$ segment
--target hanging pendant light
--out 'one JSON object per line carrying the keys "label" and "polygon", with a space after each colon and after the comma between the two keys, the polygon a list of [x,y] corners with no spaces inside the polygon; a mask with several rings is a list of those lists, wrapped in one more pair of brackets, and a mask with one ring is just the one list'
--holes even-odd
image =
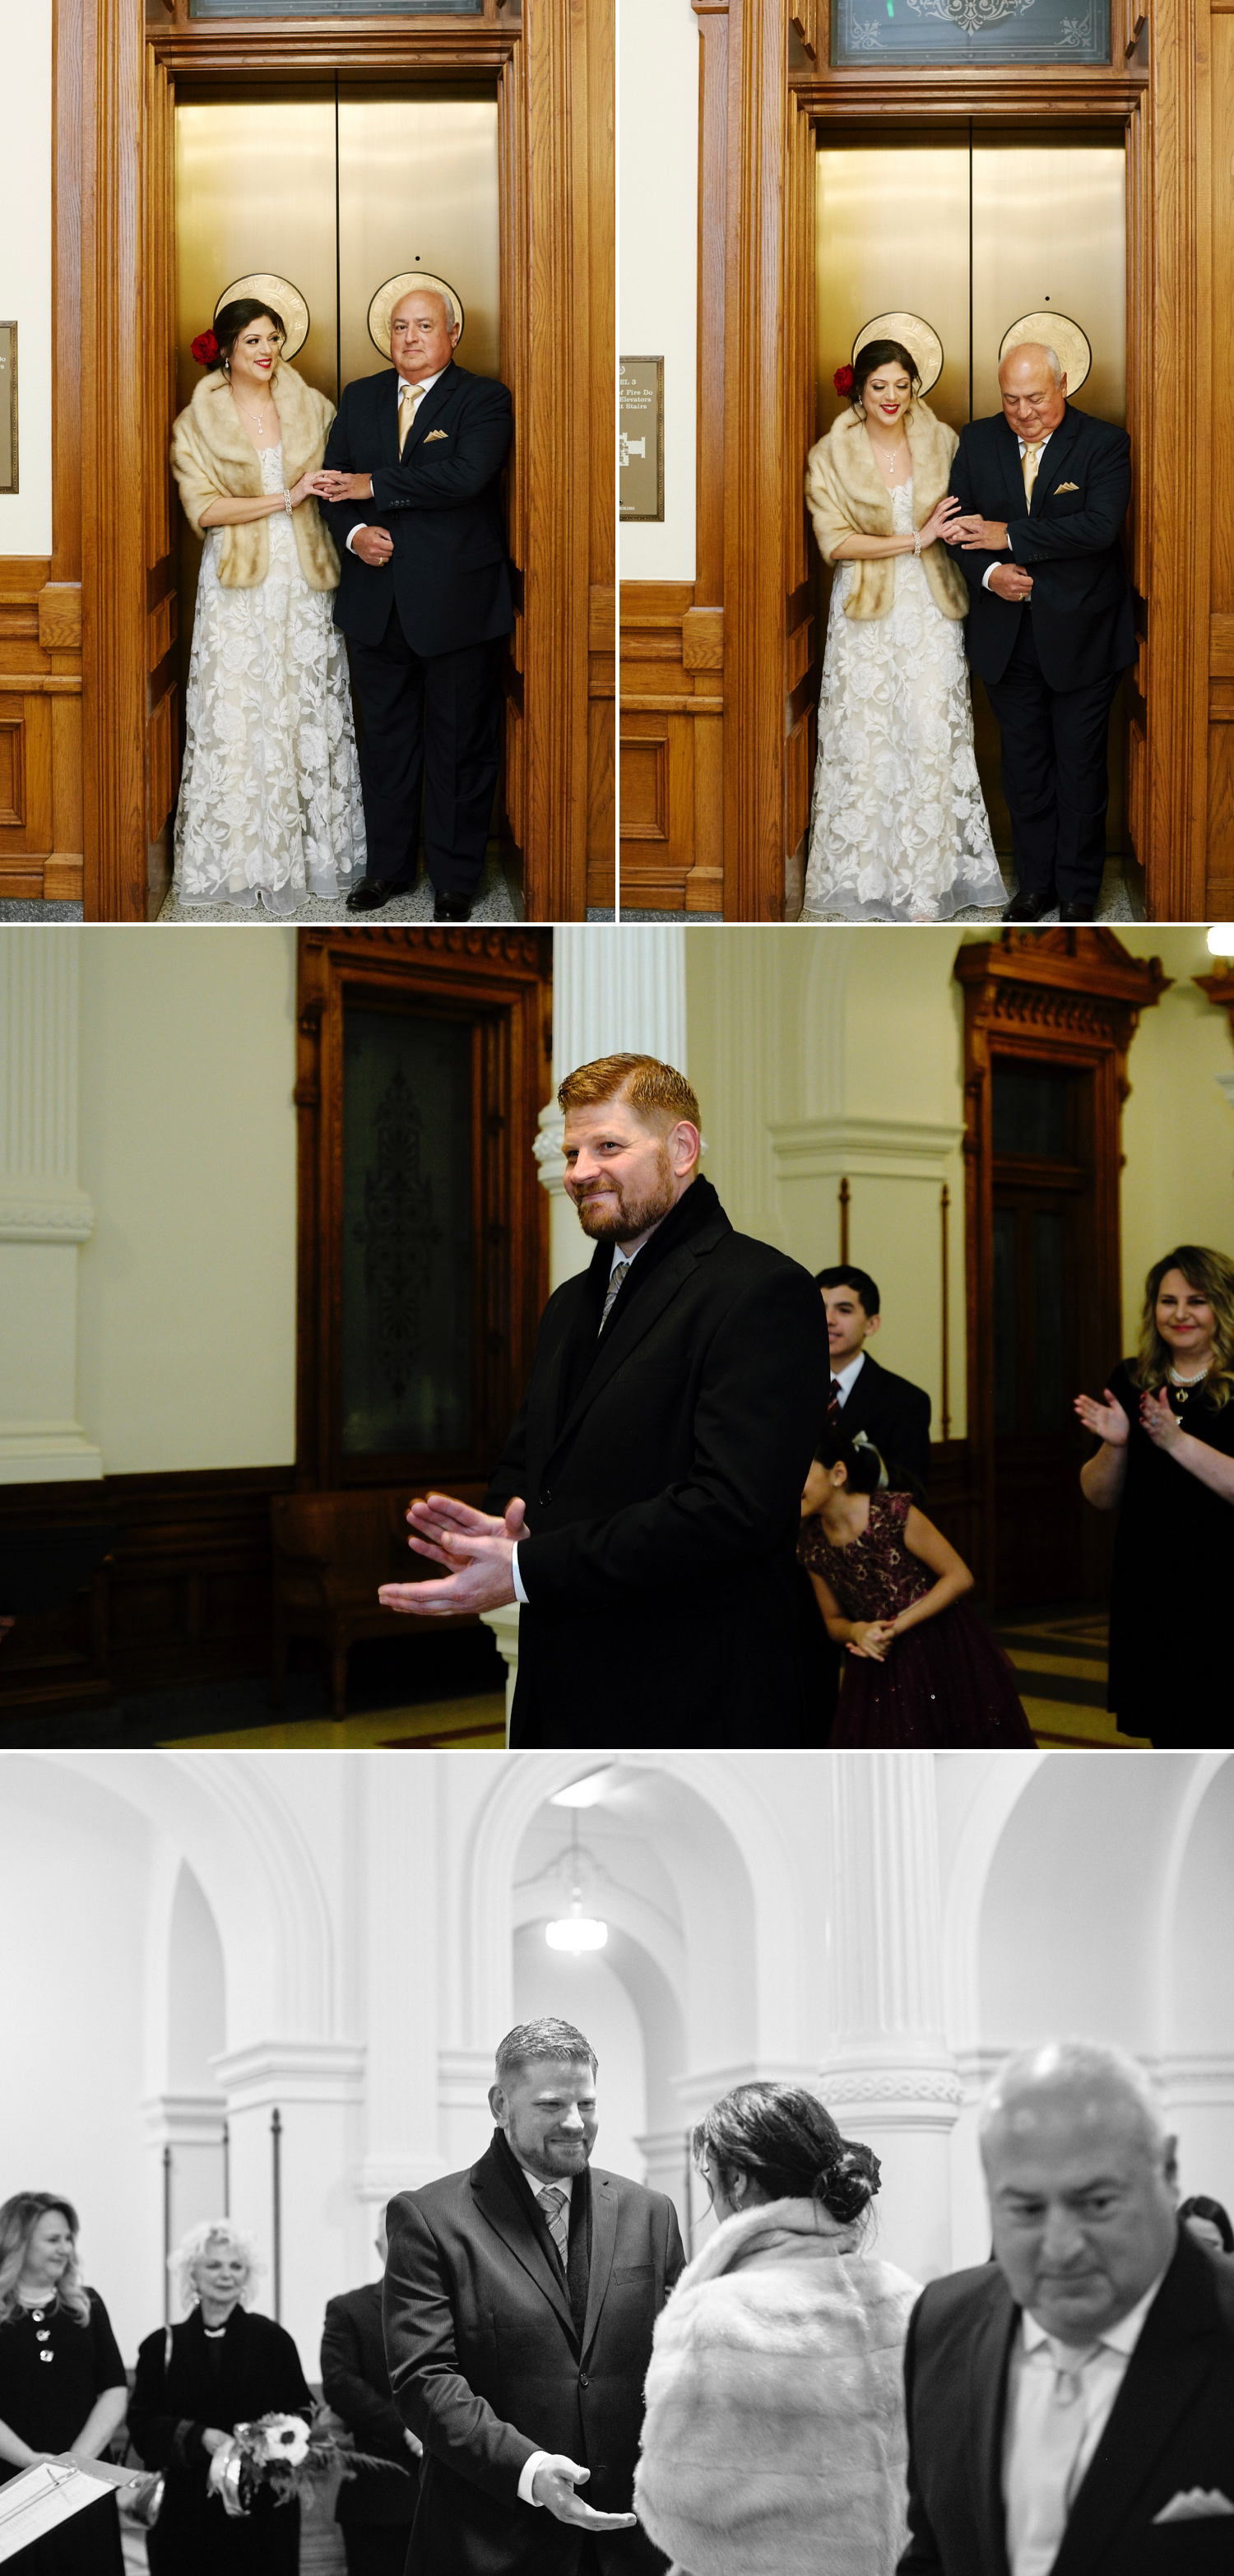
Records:
{"label": "hanging pendant light", "polygon": [[549,1922],[545,1927],[545,1940],[550,1949],[578,1956],[602,1949],[608,1941],[608,1924],[602,1920],[584,1913],[580,1858],[577,1839],[577,1816],[571,1816],[571,1886],[570,1909],[567,1915]]}

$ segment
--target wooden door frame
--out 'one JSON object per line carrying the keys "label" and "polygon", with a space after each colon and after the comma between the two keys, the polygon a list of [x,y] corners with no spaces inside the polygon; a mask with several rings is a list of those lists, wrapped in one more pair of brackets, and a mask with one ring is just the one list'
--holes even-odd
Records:
{"label": "wooden door frame", "polygon": [[977,1498],[977,1578],[987,1601],[995,1592],[995,1519],[992,1218],[994,1163],[991,1105],[992,1060],[999,1055],[1027,1062],[1049,1050],[1050,1061],[1093,1076],[1094,1237],[1097,1251],[1088,1297],[1104,1349],[1112,1355],[1121,1342],[1120,1186],[1122,1105],[1128,1095],[1127,1056],[1142,1011],[1158,1002],[1170,984],[1157,959],[1134,959],[1109,930],[1004,931],[996,940],[960,946],[952,972],[964,991],[964,1040],[967,1425]]}
{"label": "wooden door frame", "polygon": [[797,581],[803,457],[797,454],[804,366],[812,366],[813,270],[794,237],[800,213],[801,165],[819,124],[867,118],[887,124],[1121,121],[1128,135],[1128,415],[1134,466],[1132,579],[1146,605],[1145,634],[1132,699],[1132,822],[1152,919],[1205,919],[1210,595],[1208,436],[1211,364],[1211,294],[1205,244],[1209,219],[1208,0],[1113,0],[1112,64],[1107,70],[831,70],[826,0],[693,0],[727,21],[726,285],[721,323],[724,351],[725,915],[733,920],[783,919],[787,769],[803,625],[811,612]]}
{"label": "wooden door frame", "polygon": [[[151,686],[168,668],[168,580],[145,569],[158,563],[161,474],[151,473],[146,430],[160,415],[159,369],[171,366],[171,114],[176,78],[419,77],[486,70],[497,76],[502,220],[502,370],[514,398],[516,433],[509,474],[510,549],[520,571],[507,691],[507,761],[529,918],[583,919],[587,904],[589,619],[596,392],[590,357],[590,282],[606,213],[590,180],[588,118],[612,43],[603,0],[526,0],[521,17],[506,0],[486,0],[485,20],[187,22],[168,0],[83,0],[82,306],[85,917],[144,922],[159,902],[147,883],[151,821],[160,798],[159,741],[150,742]],[[147,550],[134,541],[141,516],[147,520]]]}

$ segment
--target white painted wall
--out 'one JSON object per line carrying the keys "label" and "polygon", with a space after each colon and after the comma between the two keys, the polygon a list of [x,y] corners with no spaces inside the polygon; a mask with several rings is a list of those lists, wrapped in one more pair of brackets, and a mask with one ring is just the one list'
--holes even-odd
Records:
{"label": "white painted wall", "polygon": [[619,241],[618,301],[620,353],[628,356],[663,356],[665,437],[664,521],[624,523],[620,530],[620,568],[623,579],[691,581],[695,580],[696,393],[699,70],[699,25],[688,0],[623,0],[620,12]]}
{"label": "white painted wall", "polygon": [[[4,135],[0,158],[0,319],[19,323],[19,488],[17,494],[0,494],[0,555],[47,556],[53,551],[52,496],[52,0],[0,0],[0,56],[4,86]],[[1,385],[0,396],[8,401],[8,385]]]}

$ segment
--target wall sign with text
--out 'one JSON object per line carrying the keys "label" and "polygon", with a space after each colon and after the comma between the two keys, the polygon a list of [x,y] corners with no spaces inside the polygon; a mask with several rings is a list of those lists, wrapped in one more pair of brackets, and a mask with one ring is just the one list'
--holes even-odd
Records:
{"label": "wall sign with text", "polygon": [[832,0],[831,61],[837,67],[870,63],[897,66],[963,65],[968,68],[1022,64],[1110,64],[1110,0]]}
{"label": "wall sign with text", "polygon": [[663,357],[632,357],[619,360],[619,419],[618,424],[619,516],[622,521],[664,521]]}
{"label": "wall sign with text", "polygon": [[0,493],[16,493],[18,489],[18,420],[17,355],[18,327],[16,321],[0,321]]}

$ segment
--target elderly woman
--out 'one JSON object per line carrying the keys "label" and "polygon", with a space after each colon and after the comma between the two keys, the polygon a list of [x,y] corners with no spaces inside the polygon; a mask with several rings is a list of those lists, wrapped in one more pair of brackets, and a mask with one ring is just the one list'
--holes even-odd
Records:
{"label": "elderly woman", "polygon": [[157,2524],[147,2537],[151,2576],[212,2576],[252,2570],[252,2576],[296,2576],[299,2547],[299,2503],[275,2506],[269,2492],[259,2494],[249,2518],[231,2518],[208,2484],[211,2460],[237,2426],[271,2412],[311,2412],[312,2401],[293,2340],[280,2326],[249,2308],[259,2266],[251,2243],[224,2219],[191,2229],[169,2260],[186,2321],[148,2336],[140,2347],[129,2421],[133,2443],[146,2466],[164,2471],[167,2489]]}
{"label": "elderly woman", "polygon": [[308,895],[336,899],[364,869],[365,840],[345,647],[332,622],[340,563],[316,502],[333,406],[286,362],[284,319],[252,296],[229,301],[192,347],[208,371],[173,427],[172,462],[187,520],[204,538],[186,703],[186,749],[175,828],[176,892],[180,903],[293,914]]}
{"label": "elderly woman", "polygon": [[[71,2454],[83,2462],[100,2457],[124,2421],[128,2393],[124,2366],[101,2298],[81,2281],[77,2257],[78,2216],[72,2204],[55,2194],[23,2191],[0,2206],[0,2481],[7,2481],[31,2466]],[[114,2497],[110,2495],[22,2553],[22,2566],[37,2576],[121,2576],[122,2563]]]}
{"label": "elderly woman", "polygon": [[825,646],[812,826],[802,919],[925,921],[950,918],[963,906],[1002,906],[1004,895],[977,774],[962,622],[969,608],[966,582],[943,541],[959,505],[947,492],[957,436],[922,400],[923,366],[933,381],[942,363],[941,347],[923,323],[920,355],[899,339],[873,338],[834,379],[848,405],[808,455],[806,495],[822,558],[836,567]]}
{"label": "elderly woman", "polygon": [[906,2448],[901,2381],[908,2318],[917,2293],[908,2277],[862,2250],[880,2166],[868,2148],[844,2140],[820,2102],[803,2087],[751,2082],[726,2095],[694,2130],[693,2151],[720,2225],[683,2273],[656,2325],[634,2503],[654,2543],[675,2558],[674,2576],[891,2576],[903,2541]]}
{"label": "elderly woman", "polygon": [[1234,1264],[1215,1250],[1184,1244],[1163,1255],[1147,1275],[1138,1355],[1114,1368],[1102,1404],[1080,1394],[1074,1411],[1102,1445],[1081,1469],[1081,1491],[1096,1509],[1118,1512],[1110,1619],[1108,1703],[1124,1733],[1166,1748],[1230,1741],[1229,1652],[1219,1605],[1228,1596],[1234,1537]]}

